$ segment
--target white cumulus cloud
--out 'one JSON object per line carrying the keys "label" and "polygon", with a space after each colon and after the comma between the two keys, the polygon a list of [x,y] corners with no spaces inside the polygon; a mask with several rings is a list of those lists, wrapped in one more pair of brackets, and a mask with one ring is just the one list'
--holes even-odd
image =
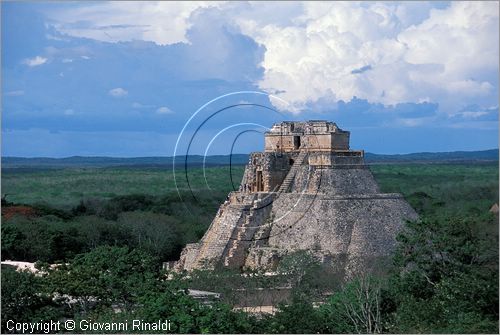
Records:
{"label": "white cumulus cloud", "polygon": [[[255,81],[257,87],[291,103],[277,108],[300,112],[306,109],[331,109],[338,100],[350,101],[354,96],[370,101],[390,105],[408,102],[423,102],[438,103],[440,112],[453,114],[470,104],[488,106],[498,102],[499,2],[476,2],[458,1],[445,4],[432,2],[192,2],[109,2],[62,9],[51,13],[55,28],[64,34],[110,42],[139,40],[152,41],[158,44],[190,43],[190,29],[195,28],[205,13],[210,20],[217,18],[217,25],[203,27],[204,31],[212,29],[211,42],[217,45],[218,40],[216,26],[247,35],[265,48],[264,59],[259,65],[264,69],[263,76]],[[209,73],[223,67],[206,66],[200,61],[201,67]],[[225,64],[232,61],[224,59]]]}
{"label": "white cumulus cloud", "polygon": [[452,2],[449,7],[430,10],[421,22],[409,21],[405,3],[367,3],[361,6],[357,3],[334,3],[306,3],[303,15],[297,17],[295,25],[259,24],[259,18],[247,19],[240,25],[244,32],[266,47],[265,59],[262,65],[265,69],[264,77],[258,83],[261,88],[270,92],[277,90],[282,91],[276,95],[292,103],[297,111],[325,104],[325,108],[334,101],[342,99],[348,101],[354,96],[388,105],[403,102],[431,101],[439,103],[441,111],[452,113],[472,102],[488,104],[498,99],[498,2]]}
{"label": "white cumulus cloud", "polygon": [[200,8],[221,6],[220,2],[192,1],[165,2],[143,1],[133,1],[117,2],[111,1],[73,8],[66,8],[46,13],[55,21],[54,26],[61,32],[70,36],[90,38],[101,41],[112,42],[140,40],[152,41],[162,45],[184,42],[188,42],[185,35],[187,30],[190,26],[189,18],[194,11]]}
{"label": "white cumulus cloud", "polygon": [[23,60],[23,64],[33,67],[41,65],[46,63],[48,59],[40,56],[37,56],[33,58],[28,58]]}
{"label": "white cumulus cloud", "polygon": [[122,97],[127,95],[128,93],[128,91],[120,87],[116,88],[109,90],[108,94],[114,97]]}
{"label": "white cumulus cloud", "polygon": [[165,106],[161,106],[163,107],[159,107],[156,111],[156,113],[161,114],[169,114],[173,113],[173,111],[167,107]]}

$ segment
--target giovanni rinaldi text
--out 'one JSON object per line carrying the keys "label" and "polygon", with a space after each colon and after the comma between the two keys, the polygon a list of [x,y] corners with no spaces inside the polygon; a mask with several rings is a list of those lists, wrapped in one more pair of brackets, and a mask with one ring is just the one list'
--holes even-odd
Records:
{"label": "giovanni rinaldi text", "polygon": [[6,324],[7,330],[12,332],[30,334],[49,333],[63,331],[74,331],[78,332],[85,331],[141,331],[145,332],[150,331],[161,331],[166,332],[171,331],[172,325],[170,320],[158,320],[154,322],[149,322],[142,320],[125,320],[122,322],[99,322],[88,319],[82,319],[84,320],[47,321],[41,320],[37,322],[17,322],[13,320],[8,320]]}

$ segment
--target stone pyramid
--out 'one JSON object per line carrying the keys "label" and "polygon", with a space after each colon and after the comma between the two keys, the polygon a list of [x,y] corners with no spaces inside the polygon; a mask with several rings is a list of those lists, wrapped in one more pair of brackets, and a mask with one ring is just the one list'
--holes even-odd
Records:
{"label": "stone pyramid", "polygon": [[350,132],[341,130],[335,123],[324,121],[284,122],[274,125],[265,135],[265,151],[251,153],[239,190],[230,193],[227,201],[221,205],[208,230],[200,241],[186,246],[174,267],[177,271],[209,268],[220,266],[245,269],[275,270],[284,256],[299,250],[307,250],[323,263],[329,263],[345,273],[361,270],[378,259],[383,259],[391,253],[396,243],[396,236],[403,226],[405,220],[417,220],[417,214],[399,193],[380,193],[379,188],[364,160],[364,151],[349,150]]}

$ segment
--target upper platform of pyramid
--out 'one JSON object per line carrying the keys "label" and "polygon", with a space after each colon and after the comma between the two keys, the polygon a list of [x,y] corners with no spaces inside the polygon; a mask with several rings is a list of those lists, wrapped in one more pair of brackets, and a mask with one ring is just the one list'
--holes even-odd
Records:
{"label": "upper platform of pyramid", "polygon": [[326,121],[313,120],[304,122],[286,121],[274,124],[272,128],[265,134],[265,152],[292,152],[304,149],[308,151],[332,151],[341,150],[339,151],[349,150],[349,140],[350,132],[340,129],[335,123]]}

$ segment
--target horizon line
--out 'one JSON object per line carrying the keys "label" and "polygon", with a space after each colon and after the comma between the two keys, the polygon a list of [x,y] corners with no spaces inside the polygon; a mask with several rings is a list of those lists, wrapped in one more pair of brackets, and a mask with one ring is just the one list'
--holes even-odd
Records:
{"label": "horizon line", "polygon": [[[84,155],[77,155],[56,157],[44,156],[3,156],[2,154],[1,158],[14,158],[37,159],[63,159],[80,157],[83,158],[106,158],[123,159],[146,158],[172,158],[175,156],[121,156],[93,155],[86,156]],[[369,154],[391,156],[421,154],[460,153],[464,153],[481,152],[499,150],[498,146],[497,148],[484,149],[474,150],[465,150],[443,151],[424,151],[404,153],[381,153],[369,152],[365,151],[365,154]],[[216,154],[207,156],[205,157],[226,156],[232,156],[228,154]],[[231,155],[249,155],[253,152],[247,153],[234,153]],[[199,154],[191,154],[186,156],[193,157],[197,156],[202,157],[205,155]],[[187,157],[184,155],[177,155],[174,157]]]}

